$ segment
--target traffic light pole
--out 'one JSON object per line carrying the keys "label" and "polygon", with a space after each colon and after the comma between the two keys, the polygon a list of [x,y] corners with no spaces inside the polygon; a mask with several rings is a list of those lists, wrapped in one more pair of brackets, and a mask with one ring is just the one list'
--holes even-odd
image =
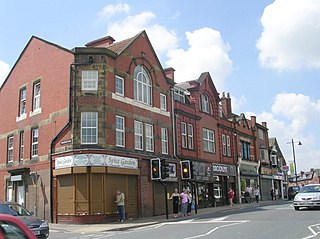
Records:
{"label": "traffic light pole", "polygon": [[164,198],[165,200],[165,205],[166,215],[166,219],[170,218],[169,217],[168,208],[167,191],[167,185],[160,180],[159,179],[160,184],[162,184],[165,190]]}
{"label": "traffic light pole", "polygon": [[198,199],[197,194],[197,187],[196,189],[195,183],[193,183],[189,181],[189,182],[192,186],[193,190],[192,189],[192,193],[194,196],[194,202],[195,210],[195,214],[197,214],[197,203]]}

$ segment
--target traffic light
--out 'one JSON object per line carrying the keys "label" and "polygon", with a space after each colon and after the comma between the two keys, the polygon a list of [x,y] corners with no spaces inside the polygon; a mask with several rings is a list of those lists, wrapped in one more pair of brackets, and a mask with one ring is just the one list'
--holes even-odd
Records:
{"label": "traffic light", "polygon": [[164,159],[162,159],[161,162],[161,179],[165,179],[169,177],[169,173],[170,169],[169,163],[166,163]]}
{"label": "traffic light", "polygon": [[189,160],[185,160],[180,162],[181,166],[181,176],[183,180],[190,179],[191,179],[191,173],[190,162]]}
{"label": "traffic light", "polygon": [[151,169],[151,179],[153,180],[157,180],[161,179],[161,163],[159,158],[153,158],[155,159],[151,159],[150,163]]}

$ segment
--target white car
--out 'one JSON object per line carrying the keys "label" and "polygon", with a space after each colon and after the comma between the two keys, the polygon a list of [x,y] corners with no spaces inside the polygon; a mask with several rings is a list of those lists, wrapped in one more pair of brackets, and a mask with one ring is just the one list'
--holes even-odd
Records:
{"label": "white car", "polygon": [[303,186],[299,191],[294,198],[293,203],[293,205],[295,210],[299,210],[301,206],[302,207],[309,207],[307,208],[314,207],[320,207],[320,184],[311,184]]}

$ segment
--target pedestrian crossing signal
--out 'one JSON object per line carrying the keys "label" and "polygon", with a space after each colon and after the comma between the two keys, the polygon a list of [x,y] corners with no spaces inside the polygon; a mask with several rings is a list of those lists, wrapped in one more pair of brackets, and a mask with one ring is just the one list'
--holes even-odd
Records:
{"label": "pedestrian crossing signal", "polygon": [[181,164],[181,177],[183,180],[190,179],[191,179],[191,171],[190,162],[189,160],[185,160],[180,162]]}

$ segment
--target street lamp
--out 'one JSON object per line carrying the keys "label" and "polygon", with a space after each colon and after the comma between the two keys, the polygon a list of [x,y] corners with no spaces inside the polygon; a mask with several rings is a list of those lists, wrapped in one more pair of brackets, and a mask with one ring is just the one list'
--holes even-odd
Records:
{"label": "street lamp", "polygon": [[296,165],[295,152],[294,144],[297,143],[299,144],[297,145],[302,145],[301,141],[294,141],[292,138],[291,142],[288,142],[292,144],[293,156],[294,164],[295,180],[296,186],[298,186],[297,177],[297,169]]}

